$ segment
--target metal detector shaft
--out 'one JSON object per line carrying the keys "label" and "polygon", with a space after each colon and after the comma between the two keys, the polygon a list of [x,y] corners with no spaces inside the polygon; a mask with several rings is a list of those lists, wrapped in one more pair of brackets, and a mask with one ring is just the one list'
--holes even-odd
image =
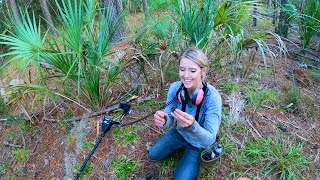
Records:
{"label": "metal detector shaft", "polygon": [[94,153],[99,144],[102,140],[104,137],[106,133],[107,132],[103,132],[96,143],[94,147],[91,151],[90,153],[85,160],[76,176],[75,175],[74,180],[78,180],[80,176],[80,175],[84,169],[89,160]]}
{"label": "metal detector shaft", "polygon": [[75,175],[74,180],[78,180],[80,176],[80,175],[84,169],[86,165],[95,151],[99,144],[102,140],[104,137],[106,133],[111,127],[113,124],[117,124],[120,125],[122,121],[126,114],[130,114],[131,112],[130,105],[126,104],[124,104],[120,103],[120,108],[124,110],[124,112],[121,117],[119,121],[113,121],[112,119],[106,118],[103,120],[101,129],[102,129],[103,132],[97,141],[94,147],[91,151],[90,153],[85,160],[76,176]]}
{"label": "metal detector shaft", "polygon": [[104,137],[106,133],[111,127],[114,124],[118,124],[118,123],[110,119],[107,119],[103,121],[102,126],[103,133],[101,134],[94,147],[91,151],[90,153],[85,160],[76,176],[75,175],[74,180],[78,180],[80,176],[80,175],[84,169],[86,165],[90,159],[91,157],[94,153],[96,149]]}

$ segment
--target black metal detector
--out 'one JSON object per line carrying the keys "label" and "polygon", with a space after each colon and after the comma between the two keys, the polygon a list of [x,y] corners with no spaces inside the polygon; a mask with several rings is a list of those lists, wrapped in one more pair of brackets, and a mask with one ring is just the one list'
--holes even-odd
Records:
{"label": "black metal detector", "polygon": [[127,104],[122,104],[121,102],[119,106],[122,110],[123,108],[123,113],[118,121],[116,121],[110,118],[105,117],[103,120],[102,124],[101,129],[103,133],[101,134],[94,147],[83,163],[79,171],[75,177],[74,176],[74,180],[78,180],[81,174],[89,160],[104,137],[107,131],[108,132],[110,130],[111,126],[115,124],[117,125],[121,125],[122,121],[125,116],[126,115],[131,113],[131,106]]}
{"label": "black metal detector", "polygon": [[[124,127],[132,125],[141,121],[149,117],[155,113],[157,111],[152,112],[141,118],[132,122],[125,124],[122,123],[122,121],[125,115],[131,113],[131,106],[127,104],[121,103],[120,103],[119,107],[124,111],[119,120],[117,121],[113,120],[109,118],[104,118],[101,129],[103,132],[100,137],[97,141],[94,147],[88,156],[85,160],[79,171],[75,177],[74,176],[74,180],[78,180],[82,171],[83,171],[87,163],[93,154],[96,149],[108,130],[110,129],[112,125],[116,124],[120,127]],[[172,99],[172,100],[165,104],[162,108],[162,109],[164,108],[175,101],[175,99]]]}

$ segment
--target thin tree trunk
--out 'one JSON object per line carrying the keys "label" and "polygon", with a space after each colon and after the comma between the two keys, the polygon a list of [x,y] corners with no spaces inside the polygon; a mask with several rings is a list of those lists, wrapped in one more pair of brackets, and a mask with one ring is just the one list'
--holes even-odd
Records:
{"label": "thin tree trunk", "polygon": [[282,6],[280,13],[279,20],[276,31],[275,32],[281,36],[286,37],[287,37],[288,33],[289,24],[287,15],[285,14],[285,10],[282,8],[287,4],[287,0],[281,0],[281,8]]}
{"label": "thin tree trunk", "polygon": [[[320,49],[320,42],[318,39],[317,43],[316,47],[317,45],[316,49],[319,53]],[[320,32],[318,30],[317,37],[319,39],[320,39]]]}
{"label": "thin tree trunk", "polygon": [[50,30],[50,31],[54,37],[58,37],[57,31],[55,30],[51,15],[47,5],[47,0],[40,0],[41,9],[44,16],[47,22],[48,26]]}
{"label": "thin tree trunk", "polygon": [[267,0],[267,8],[270,8],[272,3],[272,0]]}
{"label": "thin tree trunk", "polygon": [[274,7],[273,15],[273,19],[272,24],[274,24],[274,25],[278,23],[276,23],[278,20],[278,12],[277,8],[278,8],[277,0],[273,0],[273,9]]}
{"label": "thin tree trunk", "polygon": [[[116,2],[113,0],[105,0],[104,3],[104,7],[113,11],[112,16],[112,22],[115,23],[116,19],[119,18],[120,18],[118,23],[120,27],[118,29],[114,34],[112,38],[114,42],[115,41],[120,40],[122,39],[124,35],[123,24],[123,19],[121,15],[123,9],[122,6],[122,0],[116,0]],[[112,7],[109,7],[110,6]]]}
{"label": "thin tree trunk", "polygon": [[116,6],[117,11],[116,16],[117,18],[121,18],[119,20],[120,26],[118,30],[115,34],[115,40],[119,40],[123,38],[124,34],[123,23],[123,15],[122,17],[123,7],[122,0],[116,0],[117,3]]}
{"label": "thin tree trunk", "polygon": [[253,27],[256,27],[257,25],[257,17],[256,19],[257,15],[257,5],[258,4],[254,3],[253,16]]}
{"label": "thin tree trunk", "polygon": [[[4,63],[4,57],[0,57],[0,68]],[[3,52],[0,47],[0,55],[4,54],[3,53]],[[1,82],[0,81],[0,83],[1,83]]]}
{"label": "thin tree trunk", "polygon": [[12,14],[15,20],[21,22],[22,22],[21,15],[20,17],[20,12],[18,8],[17,4],[15,0],[8,0]]}
{"label": "thin tree trunk", "polygon": [[147,0],[142,0],[143,6],[143,10],[145,15],[145,19],[150,19],[150,16],[148,7]]}
{"label": "thin tree trunk", "polygon": [[122,0],[116,0],[117,4],[116,6],[117,12],[117,16],[118,16],[122,13],[123,9],[123,7]]}

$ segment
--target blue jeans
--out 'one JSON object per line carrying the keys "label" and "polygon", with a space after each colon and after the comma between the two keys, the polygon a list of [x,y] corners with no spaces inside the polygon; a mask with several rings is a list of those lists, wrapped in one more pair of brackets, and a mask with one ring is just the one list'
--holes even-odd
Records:
{"label": "blue jeans", "polygon": [[197,176],[199,172],[200,164],[200,149],[193,146],[188,143],[180,134],[175,127],[166,133],[150,148],[149,153],[149,157],[153,160],[163,160],[181,148],[186,148],[182,158],[179,163],[174,172],[174,180],[194,180]]}

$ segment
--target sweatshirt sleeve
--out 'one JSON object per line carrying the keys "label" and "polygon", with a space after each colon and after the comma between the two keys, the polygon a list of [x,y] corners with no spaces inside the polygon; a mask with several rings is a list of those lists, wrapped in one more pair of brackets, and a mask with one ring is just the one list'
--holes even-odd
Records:
{"label": "sweatshirt sleeve", "polygon": [[[201,110],[202,108],[202,115],[200,112],[200,117],[199,121],[195,121],[193,125],[187,128],[177,127],[177,129],[189,143],[196,147],[201,148],[206,148],[215,142],[217,133],[218,133],[220,127],[221,121],[221,117],[222,105],[221,96],[214,88],[210,90],[211,92],[206,99],[202,105]],[[202,126],[200,125],[203,124]]]}

